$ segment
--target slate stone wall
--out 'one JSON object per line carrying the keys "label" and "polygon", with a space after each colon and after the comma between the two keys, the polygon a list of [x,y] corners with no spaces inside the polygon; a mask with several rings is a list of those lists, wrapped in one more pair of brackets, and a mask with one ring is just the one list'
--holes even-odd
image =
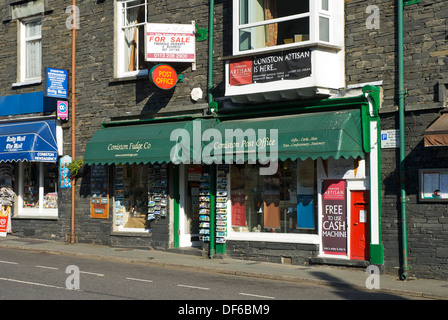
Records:
{"label": "slate stone wall", "polygon": [[[448,168],[448,147],[424,148],[423,143],[423,132],[438,116],[440,110],[446,106],[445,92],[448,81],[448,7],[445,0],[427,0],[404,8],[404,59],[406,96],[405,139],[406,162],[407,222],[410,275],[421,277],[448,278],[448,209],[445,203],[423,203],[418,200],[418,169],[423,168]],[[180,115],[201,115],[207,107],[207,85],[208,41],[197,42],[197,70],[192,70],[190,65],[174,64],[177,71],[184,75],[184,82],[177,85],[173,91],[166,92],[158,90],[146,79],[115,79],[114,74],[114,10],[113,1],[87,0],[79,3],[81,21],[77,39],[76,108],[76,157],[83,157],[86,143],[104,122],[131,119],[145,119],[157,116]],[[345,48],[346,86],[372,82],[381,83],[383,102],[381,111],[381,130],[398,128],[397,97],[397,40],[396,36],[397,10],[395,2],[384,0],[367,1],[359,0],[345,0]],[[402,263],[402,256],[399,178],[399,149],[381,149],[382,193],[382,231],[386,272],[397,274]],[[168,227],[171,216],[155,228],[157,233],[143,238],[133,238],[130,244],[124,236],[111,235],[112,213],[108,220],[90,219],[88,175],[76,183],[76,232],[78,241],[117,245],[168,247],[169,243]],[[43,14],[42,65],[71,70],[71,31],[64,26],[68,16],[62,1],[48,0],[48,10]],[[27,86],[12,87],[17,81],[17,21],[10,19],[9,6],[12,1],[2,0],[0,4],[0,96],[43,91],[43,83]],[[317,248],[296,245],[229,241],[227,249],[233,257],[278,261],[282,257],[292,257],[290,262],[302,264],[316,255]],[[215,97],[223,97],[224,66],[218,57],[231,55],[232,31],[232,0],[217,0],[215,8],[215,36],[213,93]],[[193,19],[200,28],[208,27],[209,6],[206,0],[158,0],[152,2],[153,22],[174,23],[190,23]],[[70,190],[66,189],[59,192],[59,220],[39,220],[13,219],[13,233],[23,236],[64,239],[70,231]],[[379,14],[379,29],[367,28],[366,21],[374,11],[366,12],[368,6],[376,6]],[[68,122],[63,124],[64,136],[64,154],[71,154],[71,128]],[[194,103],[190,98],[191,88],[200,87],[204,93],[204,98]]]}
{"label": "slate stone wall", "polygon": [[[136,120],[179,115],[201,115],[208,110],[207,93],[208,41],[197,42],[197,58],[196,67],[194,71],[191,64],[177,63],[172,64],[178,73],[183,75],[183,82],[177,84],[173,90],[160,90],[151,83],[148,77],[138,78],[134,77],[116,79],[114,69],[114,13],[114,1],[87,0],[78,3],[80,15],[80,28],[76,33],[76,158],[83,158],[86,144],[96,131],[101,129],[101,123],[124,120]],[[112,205],[109,219],[90,219],[90,203],[89,170],[86,168],[84,177],[77,180],[75,187],[76,200],[75,205],[75,227],[76,241],[81,242],[130,246],[142,246],[169,247],[169,217],[156,226],[150,236],[132,237],[111,236],[112,226]],[[67,4],[61,1],[49,0],[46,12],[42,13],[42,68],[49,67],[71,70],[72,31],[66,28],[66,21],[70,14],[65,12]],[[17,43],[18,21],[11,18],[10,4],[18,2],[3,0],[0,4],[0,18],[3,22],[0,26],[0,97],[31,92],[44,91],[44,82],[25,86],[13,86],[17,81]],[[71,194],[70,189],[61,189],[59,193],[59,218],[55,220],[13,219],[13,234],[38,238],[65,239],[70,232]],[[202,0],[176,1],[158,0],[152,2],[149,9],[153,23],[190,24],[193,19],[199,28],[208,28],[209,14],[208,1]],[[223,75],[223,63],[216,58],[223,53],[222,36],[223,29],[218,26],[215,30],[214,83],[214,95],[220,95],[219,88]],[[62,125],[64,137],[64,154],[71,155],[72,141],[71,119]],[[191,89],[200,87],[203,92],[203,98],[195,102],[190,97]],[[222,4],[216,4],[216,20],[222,20]],[[30,114],[19,117],[42,116],[45,114]]]}
{"label": "slate stone wall", "polygon": [[[405,169],[407,201],[406,205],[407,217],[408,253],[409,276],[443,278],[448,278],[448,246],[447,203],[426,203],[419,201],[419,181],[418,170],[425,168],[448,168],[448,147],[432,148],[425,148],[423,142],[424,131],[439,115],[439,111],[446,106],[443,95],[444,85],[448,76],[448,8],[445,1],[437,0],[429,0],[404,8],[404,77],[406,94],[405,105]],[[377,1],[369,2],[353,0],[346,0],[346,76],[347,86],[361,83],[382,81],[383,104],[380,113],[382,130],[399,129],[398,102],[397,97],[398,70],[396,29],[397,21],[397,9],[395,4],[388,1]],[[381,149],[382,193],[382,231],[386,272],[398,274],[403,263],[400,189],[399,148]],[[365,12],[369,5],[376,5],[379,10],[380,25],[378,29],[367,29],[366,21],[370,14]]]}

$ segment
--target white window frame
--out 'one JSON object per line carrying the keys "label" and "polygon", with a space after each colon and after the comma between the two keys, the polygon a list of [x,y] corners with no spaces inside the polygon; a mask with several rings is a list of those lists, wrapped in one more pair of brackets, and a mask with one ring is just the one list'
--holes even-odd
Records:
{"label": "white window frame", "polygon": [[[239,25],[240,17],[240,0],[233,0],[233,55],[238,55],[256,53],[267,51],[287,49],[298,47],[308,46],[312,44],[321,44],[339,47],[343,47],[344,27],[344,0],[332,0],[328,1],[328,10],[323,10],[322,2],[327,0],[309,0],[309,12],[284,17],[244,24]],[[248,28],[261,26],[276,23],[300,19],[301,18],[309,17],[310,24],[309,29],[310,35],[309,40],[293,43],[255,49],[244,50],[240,50],[240,40],[239,38],[240,30]],[[329,41],[321,41],[319,35],[319,18],[329,18]]]}
{"label": "white window frame", "polygon": [[[26,37],[26,32],[27,24],[37,21],[42,21],[41,16],[35,17],[19,20],[20,30],[19,53],[20,51],[20,62],[19,81],[23,83],[27,82],[42,82],[42,27],[41,30],[40,35],[30,37]],[[36,40],[40,40],[41,51],[41,55],[40,59],[41,63],[40,67],[41,71],[40,75],[37,77],[27,78],[26,73],[27,75],[27,62],[26,43],[29,41],[33,41]]]}
{"label": "white window frame", "polygon": [[319,244],[320,238],[320,234],[294,233],[277,233],[261,232],[239,231],[234,231],[232,227],[232,216],[231,212],[232,208],[231,201],[231,176],[230,171],[227,175],[227,201],[226,205],[227,213],[227,240],[244,241],[252,241],[275,242],[285,242],[289,243],[310,244]]}
{"label": "white window frame", "polygon": [[[144,26],[148,21],[148,4],[149,0],[144,0],[145,12],[145,22],[143,22],[127,26],[123,26],[125,20],[125,16],[127,12],[126,9],[129,2],[136,1],[134,0],[116,0],[116,65],[116,76],[119,78],[125,77],[142,76],[148,75],[149,73],[148,69],[144,69],[132,71],[124,71],[127,64],[124,55],[124,39],[125,35],[124,30],[127,28],[133,28],[137,26]],[[139,42],[137,36],[137,53],[139,50],[139,46],[144,46],[145,44]],[[139,63],[139,55],[137,54],[137,61],[136,64],[138,69]]]}
{"label": "white window frame", "polygon": [[23,206],[24,188],[24,169],[23,162],[18,162],[18,177],[17,200],[17,204],[18,208],[17,213],[18,217],[31,217],[54,218],[58,218],[58,209],[51,209],[43,208],[44,198],[44,177],[43,162],[38,162],[39,168],[39,208],[26,208]]}

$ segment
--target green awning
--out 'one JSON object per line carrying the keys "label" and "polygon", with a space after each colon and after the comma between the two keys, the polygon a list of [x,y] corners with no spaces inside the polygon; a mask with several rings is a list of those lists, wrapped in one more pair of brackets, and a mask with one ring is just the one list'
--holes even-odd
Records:
{"label": "green awning", "polygon": [[211,119],[201,119],[201,120],[167,122],[113,126],[107,127],[97,131],[89,141],[86,146],[84,161],[87,165],[98,164],[153,163],[171,162],[178,163],[193,163],[200,153],[202,149],[201,136],[203,131],[215,124],[215,120]]}
{"label": "green awning", "polygon": [[199,119],[187,121],[163,122],[131,125],[111,126],[97,131],[87,144],[84,159],[85,164],[154,163],[171,162],[176,164],[183,163],[229,163],[229,158],[234,163],[242,161],[258,161],[262,163],[276,159],[285,160],[327,158],[331,157],[335,159],[364,157],[360,109],[329,112],[320,112],[286,116],[223,121],[217,125],[216,119]]}
{"label": "green awning", "polygon": [[222,143],[219,143],[219,138],[215,138],[213,150],[208,157],[203,156],[203,160],[218,159],[224,162],[231,157],[234,162],[243,160],[266,161],[276,158],[283,160],[289,159],[293,160],[310,158],[314,159],[319,158],[326,159],[331,157],[335,159],[364,157],[360,109],[329,112],[318,112],[287,116],[224,121],[213,127],[219,130]]}

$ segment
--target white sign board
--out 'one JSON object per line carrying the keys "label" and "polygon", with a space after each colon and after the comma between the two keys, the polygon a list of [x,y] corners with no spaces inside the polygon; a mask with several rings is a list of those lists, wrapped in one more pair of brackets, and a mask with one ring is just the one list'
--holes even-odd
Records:
{"label": "white sign board", "polygon": [[381,133],[381,148],[398,148],[399,146],[399,130],[393,129],[391,130],[382,130]]}
{"label": "white sign board", "polygon": [[145,56],[145,60],[153,62],[195,62],[195,28],[194,24],[173,24],[151,23],[146,23]]}

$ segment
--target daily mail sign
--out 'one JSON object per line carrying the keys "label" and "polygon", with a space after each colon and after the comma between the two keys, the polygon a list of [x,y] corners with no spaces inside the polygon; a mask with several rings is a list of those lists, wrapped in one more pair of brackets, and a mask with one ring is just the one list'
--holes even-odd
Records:
{"label": "daily mail sign", "polygon": [[145,58],[146,61],[157,62],[195,62],[195,28],[193,24],[174,24],[146,23]]}

